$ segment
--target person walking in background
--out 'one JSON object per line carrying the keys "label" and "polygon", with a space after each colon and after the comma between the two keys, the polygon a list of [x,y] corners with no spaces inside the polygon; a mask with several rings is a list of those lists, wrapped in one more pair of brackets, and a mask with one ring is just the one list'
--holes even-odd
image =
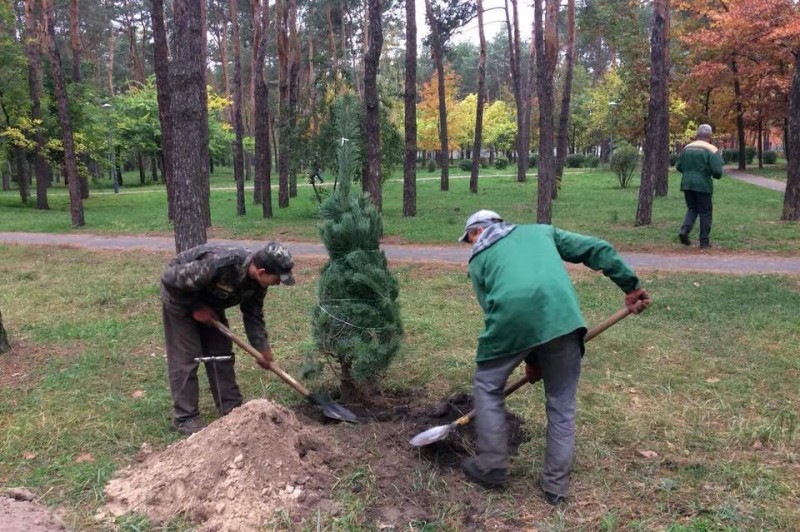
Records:
{"label": "person walking in background", "polygon": [[681,186],[687,207],[687,211],[678,236],[680,242],[686,246],[692,245],[689,235],[698,216],[700,220],[699,240],[701,248],[711,248],[710,235],[712,223],[712,205],[713,183],[712,178],[720,179],[722,175],[723,162],[718,149],[710,143],[712,136],[712,127],[707,124],[702,124],[698,128],[696,140],[686,146],[682,152],[676,164],[676,170],[682,173]]}
{"label": "person walking in background", "polygon": [[640,280],[609,243],[596,238],[566,231],[544,224],[516,225],[504,222],[500,215],[490,210],[481,210],[469,217],[460,241],[473,244],[468,271],[478,301],[485,314],[485,328],[478,337],[474,386],[478,455],[463,460],[462,469],[471,480],[488,487],[502,487],[507,481],[508,455],[508,439],[504,405],[504,389],[511,372],[524,361],[529,382],[543,380],[546,399],[547,443],[539,485],[549,503],[555,505],[566,500],[574,452],[577,384],[579,380],[586,328],[579,306],[578,297],[563,261],[582,263],[595,270],[600,270],[623,290],[625,305],[633,314],[644,310],[650,303],[650,296],[640,285]]}
{"label": "person walking in background", "polygon": [[199,431],[205,426],[200,419],[198,406],[199,392],[197,373],[200,362],[204,361],[212,394],[219,413],[225,415],[242,404],[242,396],[236,381],[232,341],[213,326],[213,320],[228,324],[224,310],[238,304],[240,308],[248,340],[262,355],[261,365],[268,369],[273,356],[264,321],[263,302],[269,286],[294,284],[292,256],[286,248],[277,242],[269,242],[261,249],[254,252],[242,246],[206,244],[194,247],[179,254],[167,264],[161,278],[160,290],[170,388],[173,402],[172,428],[185,436]]}

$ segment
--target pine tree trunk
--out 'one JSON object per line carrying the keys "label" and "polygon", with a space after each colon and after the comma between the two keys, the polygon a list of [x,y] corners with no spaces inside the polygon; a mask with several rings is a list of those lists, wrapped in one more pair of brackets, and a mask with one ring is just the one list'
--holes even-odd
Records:
{"label": "pine tree trunk", "polygon": [[738,144],[738,169],[742,171],[746,170],[746,161],[745,159],[746,149],[744,119],[744,114],[742,102],[742,97],[738,73],[738,65],[735,56],[731,59],[730,66],[733,77],[734,94],[736,103],[736,117]]}
{"label": "pine tree trunk", "polygon": [[403,214],[406,217],[416,216],[416,174],[417,140],[416,106],[417,92],[416,84],[417,66],[417,53],[416,49],[417,37],[415,2],[406,1],[406,47],[405,70],[404,116],[405,151],[404,156]]}
{"label": "pine tree trunk", "polygon": [[795,68],[790,89],[789,102],[788,131],[784,145],[792,147],[787,156],[787,179],[783,210],[781,220],[788,221],[800,221],[800,147],[800,110],[800,46],[794,50],[795,60]]}
{"label": "pine tree trunk", "polygon": [[278,201],[279,208],[287,208],[289,204],[289,184],[288,177],[289,155],[289,143],[290,129],[288,120],[289,114],[289,61],[288,38],[288,13],[285,4],[287,0],[277,0],[275,6],[276,35],[278,55],[279,124],[279,152],[277,161],[279,182]]}
{"label": "pine tree trunk", "polygon": [[[483,5],[482,0],[477,0],[477,12],[479,35],[479,53],[477,70],[478,80],[478,87],[475,128],[472,159],[472,164],[469,189],[471,193],[477,194],[478,190],[478,174],[480,166],[479,160],[482,143],[483,114],[486,97],[485,79],[486,63],[486,42],[483,21]],[[514,60],[512,55],[512,66]]]}
{"label": "pine tree trunk", "polygon": [[73,227],[81,227],[85,225],[84,215],[81,194],[80,180],[77,174],[77,170],[71,120],[68,99],[59,50],[57,46],[55,34],[53,4],[52,0],[42,0],[43,22],[47,36],[50,64],[56,95],[59,121],[62,134],[62,142],[69,189],[71,219]]}
{"label": "pine tree trunk", "polygon": [[230,0],[229,4],[232,33],[234,60],[233,95],[233,119],[235,136],[233,150],[233,156],[234,176],[237,194],[236,211],[238,216],[246,215],[244,183],[243,125],[242,116],[242,85],[240,40],[238,0]]}
{"label": "pine tree trunk", "polygon": [[25,152],[22,148],[16,147],[14,149],[14,158],[16,169],[16,175],[15,180],[17,183],[21,201],[22,204],[27,204],[30,196],[30,190],[28,172],[28,168],[26,162]]}
{"label": "pine tree trunk", "polygon": [[555,170],[553,128],[553,86],[555,66],[557,57],[557,0],[545,0],[545,13],[542,12],[541,0],[535,0],[536,39],[537,53],[537,88],[539,103],[539,135],[537,223],[551,224],[552,193]]}
{"label": "pine tree trunk", "polygon": [[669,0],[664,0],[663,14],[662,47],[661,68],[662,72],[660,90],[660,97],[662,104],[659,108],[658,126],[659,142],[654,164],[655,192],[655,197],[667,197],[669,189],[669,155],[670,151],[669,116],[669,94],[671,63],[670,58],[670,33],[671,21]]}
{"label": "pine tree trunk", "polygon": [[[668,67],[665,63],[667,57],[664,47],[668,45],[667,35],[669,6],[667,0],[655,0],[654,5],[651,39],[651,61],[650,94],[644,150],[644,159],[642,164],[638,203],[635,222],[635,226],[650,225],[652,221],[652,209],[654,194],[658,173],[668,171],[668,157],[669,153],[668,138],[668,94],[667,90],[668,78]],[[658,163],[666,158],[667,169]]]}
{"label": "pine tree trunk", "polygon": [[173,58],[169,68],[171,96],[170,111],[173,117],[173,136],[182,140],[174,145],[173,174],[175,185],[175,213],[174,224],[176,251],[180,252],[207,242],[206,227],[208,207],[208,195],[207,191],[209,171],[207,100],[205,77],[205,55],[200,52],[205,50],[205,14],[203,9],[197,9],[196,3],[189,0],[174,0],[173,6],[174,12],[175,32]]}
{"label": "pine tree trunk", "polygon": [[257,15],[254,10],[253,20],[260,20],[259,29],[259,39],[257,47],[257,60],[254,68],[257,73],[254,77],[254,96],[256,109],[254,119],[255,141],[255,156],[254,183],[257,183],[261,194],[259,202],[262,206],[262,218],[269,218],[273,217],[272,204],[271,181],[270,124],[270,116],[268,104],[268,87],[265,77],[264,68],[266,63],[267,47],[267,37],[269,33],[269,3],[265,0]]}
{"label": "pine tree trunk", "polygon": [[516,150],[518,155],[517,160],[517,182],[525,182],[527,178],[528,149],[526,144],[529,139],[523,135],[525,119],[525,107],[526,103],[524,98],[526,81],[522,76],[521,67],[521,53],[518,6],[517,0],[511,0],[513,17],[513,31],[506,8],[506,22],[509,44],[510,68],[515,102],[517,129]]}
{"label": "pine tree trunk", "polygon": [[564,85],[562,97],[556,148],[557,153],[555,185],[553,189],[553,197],[556,198],[561,184],[568,148],[572,82],[573,78],[575,49],[575,0],[568,0],[567,23],[567,44]]}
{"label": "pine tree trunk", "polygon": [[[528,65],[524,88],[523,100],[523,114],[522,131],[520,135],[520,142],[519,146],[523,148],[524,160],[520,162],[524,165],[525,173],[530,167],[531,118],[532,110],[532,98],[536,72],[536,64],[535,27],[532,23],[531,41],[530,40]],[[519,181],[519,165],[517,181]],[[527,175],[523,176],[527,181]],[[520,160],[523,158],[520,153]]]}
{"label": "pine tree trunk", "polygon": [[2,311],[0,311],[0,353],[5,353],[10,351],[11,347],[6,330],[5,331],[2,315]]}
{"label": "pine tree trunk", "polygon": [[426,14],[429,24],[431,35],[431,41],[432,53],[435,65],[438,80],[439,114],[440,158],[441,171],[440,188],[443,191],[449,191],[449,146],[447,126],[447,117],[443,49],[438,30],[437,22],[435,18],[430,0],[425,0],[426,10]]}
{"label": "pine tree trunk", "polygon": [[297,34],[297,0],[290,0],[289,13],[289,64],[288,109],[289,113],[288,118],[290,133],[288,144],[290,151],[287,155],[288,160],[289,198],[297,198],[297,176],[298,164],[293,147],[297,137],[297,124],[299,89],[300,46]]}
{"label": "pine tree trunk", "polygon": [[174,145],[173,137],[174,129],[171,108],[171,94],[169,72],[168,48],[166,30],[164,22],[164,11],[163,0],[151,0],[151,16],[153,27],[154,51],[154,65],[161,132],[161,144],[162,172],[166,185],[168,205],[168,220],[175,221],[175,187],[173,175],[174,165],[173,161]]}
{"label": "pine tree trunk", "polygon": [[78,85],[81,81],[81,44],[79,30],[79,19],[78,0],[70,0],[70,41],[72,53],[72,82]]}
{"label": "pine tree trunk", "polygon": [[370,200],[380,213],[382,209],[381,168],[380,149],[379,98],[377,84],[377,76],[380,56],[383,43],[383,33],[381,19],[381,0],[368,0],[368,15],[369,19],[368,28],[368,46],[364,61],[365,68],[364,81],[364,96],[365,100],[364,127],[366,146],[366,163],[367,171],[362,180],[362,189],[370,195]]}
{"label": "pine tree trunk", "polygon": [[[28,61],[28,74],[29,92],[31,104],[31,119],[34,124],[41,119],[41,105],[42,75],[40,57],[39,38],[36,18],[34,14],[35,0],[25,0],[25,20],[26,54]],[[37,188],[37,209],[44,210],[49,210],[47,191],[49,182],[47,168],[47,163],[44,156],[45,150],[45,144],[44,135],[41,127],[36,127],[34,134],[35,147],[33,156],[34,170]]]}

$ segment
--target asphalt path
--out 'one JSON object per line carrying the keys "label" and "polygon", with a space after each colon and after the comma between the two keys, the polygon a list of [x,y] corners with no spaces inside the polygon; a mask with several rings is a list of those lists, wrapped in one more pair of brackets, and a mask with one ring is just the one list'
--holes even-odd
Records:
{"label": "asphalt path", "polygon": [[[737,274],[777,274],[800,275],[800,257],[778,257],[767,255],[750,255],[722,253],[713,250],[701,252],[694,247],[682,253],[671,254],[627,252],[620,253],[634,269],[645,270],[715,272]],[[174,238],[158,236],[75,234],[61,234],[14,232],[0,232],[0,243],[15,245],[61,246],[103,250],[130,250],[141,249],[153,251],[175,252]],[[470,254],[470,249],[468,245],[431,246],[385,244],[381,246],[389,260],[405,262],[457,264],[466,265]],[[322,244],[316,243],[283,241],[295,257],[327,257],[327,252]],[[254,248],[262,246],[265,242],[257,240],[232,240],[214,239],[209,242],[238,244]]]}

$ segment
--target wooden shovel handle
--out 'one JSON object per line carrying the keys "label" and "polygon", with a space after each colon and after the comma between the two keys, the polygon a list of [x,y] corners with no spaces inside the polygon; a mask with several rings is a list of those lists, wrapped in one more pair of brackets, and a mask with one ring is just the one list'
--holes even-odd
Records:
{"label": "wooden shovel handle", "polygon": [[[589,341],[610,327],[628,316],[630,312],[627,307],[619,310],[614,314],[587,332],[584,341]],[[529,382],[527,377],[523,377],[504,389],[504,396],[510,395]],[[475,417],[475,410],[473,410],[453,422],[454,425],[463,426],[469,423]]]}
{"label": "wooden shovel handle", "polygon": [[[260,352],[249,344],[238,337],[227,327],[217,320],[213,320],[212,325],[233,341],[237,345],[260,362],[265,362]],[[305,397],[310,399],[312,395],[309,390],[282,369],[272,360],[269,364],[269,369],[297,391]]]}

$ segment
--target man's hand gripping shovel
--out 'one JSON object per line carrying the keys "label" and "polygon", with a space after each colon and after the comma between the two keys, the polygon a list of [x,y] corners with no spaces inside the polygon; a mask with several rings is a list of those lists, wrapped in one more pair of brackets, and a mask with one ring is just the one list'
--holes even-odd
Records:
{"label": "man's hand gripping shovel", "polygon": [[[418,434],[409,441],[411,445],[417,447],[421,447],[446,439],[451,431],[456,428],[465,426],[471,422],[475,415],[475,410],[473,410],[447,425],[441,425],[426,430]],[[584,341],[589,341],[611,326],[623,319],[631,313],[627,307],[618,311],[613,315],[589,331],[585,336]],[[527,376],[515,382],[506,388],[504,392],[506,397],[529,382]]]}
{"label": "man's hand gripping shovel", "polygon": [[313,404],[321,409],[324,415],[329,418],[348,422],[357,423],[358,419],[356,415],[344,407],[338,404],[324,401],[310,392],[309,390],[279,367],[274,361],[268,363],[264,361],[261,353],[250,345],[239,338],[229,329],[223,324],[217,320],[211,320],[211,324],[221,332],[228,337],[237,345],[257,360],[262,367],[269,367],[269,369]]}

